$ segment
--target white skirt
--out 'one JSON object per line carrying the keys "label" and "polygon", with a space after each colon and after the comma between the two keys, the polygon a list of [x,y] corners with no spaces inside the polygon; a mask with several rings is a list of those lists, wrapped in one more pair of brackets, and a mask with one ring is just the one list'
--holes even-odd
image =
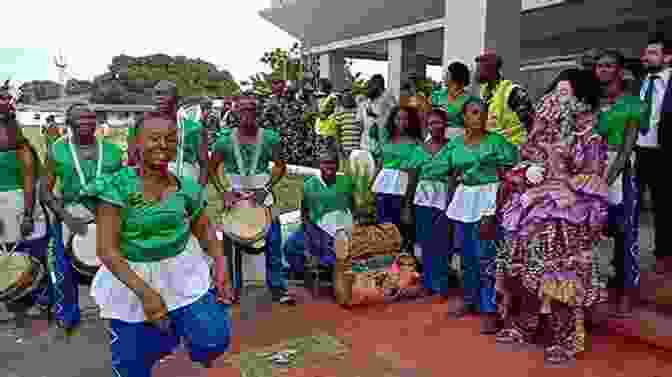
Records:
{"label": "white skirt", "polygon": [[465,223],[472,223],[480,221],[481,217],[487,215],[494,215],[496,210],[496,205],[499,183],[488,184],[471,186],[459,185],[445,214],[453,220]]}
{"label": "white skirt", "polygon": [[419,180],[414,199],[414,204],[419,206],[435,208],[444,211],[446,210],[446,206],[448,195],[448,183],[439,181]]}
{"label": "white skirt", "polygon": [[[170,311],[192,304],[206,294],[212,285],[212,281],[207,256],[203,251],[195,237],[191,237],[184,251],[177,256],[156,262],[128,262],[131,269],[139,275],[147,284],[161,295]],[[91,286],[91,295],[100,309],[100,316],[104,319],[115,319],[131,323],[145,322],[146,319],[141,301],[128,287],[114,276],[105,266],[101,266],[94,279]]]}
{"label": "white skirt", "polygon": [[376,193],[383,194],[404,195],[406,194],[409,181],[408,173],[397,169],[383,168],[378,174],[373,185],[373,192]]}

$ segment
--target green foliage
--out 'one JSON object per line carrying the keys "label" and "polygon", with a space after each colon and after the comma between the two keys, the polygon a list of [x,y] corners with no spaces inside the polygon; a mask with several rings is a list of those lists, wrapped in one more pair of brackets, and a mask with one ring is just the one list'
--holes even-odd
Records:
{"label": "green foliage", "polygon": [[289,50],[280,48],[276,48],[270,51],[264,53],[260,61],[268,66],[271,71],[270,76],[266,79],[273,80],[283,80],[298,81],[303,79],[304,68],[301,59],[301,46],[296,42]]}
{"label": "green foliage", "polygon": [[229,77],[223,77],[224,73],[214,73],[210,72],[210,67],[206,64],[192,63],[185,63],[181,64],[139,64],[128,66],[128,76],[130,80],[169,80],[175,82],[178,87],[179,96],[224,96],[235,95],[239,93],[240,88],[237,82]]}
{"label": "green foliage", "polygon": [[423,94],[425,97],[430,98],[432,94],[432,92],[434,88],[434,84],[432,80],[430,79],[420,79],[415,81],[416,89],[418,94]]}
{"label": "green foliage", "polygon": [[368,166],[360,161],[352,161],[348,160],[343,162],[345,165],[344,174],[352,178],[354,185],[354,199],[355,213],[360,223],[367,224],[371,224],[375,223],[377,218],[375,193],[373,191],[374,177],[369,174]]}

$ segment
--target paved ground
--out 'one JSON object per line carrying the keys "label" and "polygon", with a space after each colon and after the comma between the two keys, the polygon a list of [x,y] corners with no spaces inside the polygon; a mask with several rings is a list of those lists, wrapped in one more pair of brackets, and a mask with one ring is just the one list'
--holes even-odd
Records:
{"label": "paved ground", "polygon": [[[521,376],[529,375],[564,376],[568,375],[602,377],[630,376],[637,377],[672,377],[672,353],[659,350],[616,336],[594,336],[589,352],[569,370],[545,368],[540,351],[532,350],[517,352],[497,346],[492,338],[478,335],[478,319],[451,320],[446,318],[447,302],[437,299],[345,311],[325,298],[314,300],[299,288],[296,292],[304,303],[294,308],[273,306],[263,290],[253,290],[234,313],[234,335],[233,354],[275,345],[293,338],[326,333],[344,344],[346,352],[336,357],[313,355],[307,358],[311,367],[274,371],[274,376],[338,377],[384,377],[439,376],[448,371],[461,375],[484,376],[488,375]],[[55,329],[48,329],[45,320],[34,320],[19,328],[12,322],[0,322],[0,377],[49,377],[110,376],[110,361],[108,339],[101,321],[95,319],[95,312],[84,288],[81,293],[86,317],[81,334],[66,344]],[[240,376],[239,361],[220,359],[213,371],[194,368],[182,351],[156,367],[155,377]],[[642,233],[644,251],[650,248],[652,231],[646,227]],[[654,260],[645,251],[641,263],[648,269]],[[609,256],[605,253],[605,264]]]}

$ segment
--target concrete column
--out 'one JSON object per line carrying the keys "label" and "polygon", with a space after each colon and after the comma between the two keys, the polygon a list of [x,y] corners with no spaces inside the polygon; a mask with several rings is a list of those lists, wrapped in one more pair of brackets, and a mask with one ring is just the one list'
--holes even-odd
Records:
{"label": "concrete column", "polygon": [[387,44],[388,62],[388,88],[398,97],[402,81],[410,76],[414,76],[418,78],[422,78],[426,77],[427,60],[425,56],[417,53],[417,42],[415,36],[410,36],[400,39],[388,40]]}
{"label": "concrete column", "polygon": [[336,92],[344,89],[345,81],[345,59],[342,51],[337,50],[335,51],[331,51],[320,56],[319,62],[320,78],[328,78],[332,83]]}
{"label": "concrete column", "polygon": [[520,74],[520,30],[521,0],[446,0],[446,12],[445,16],[443,65],[444,69],[451,63],[455,61],[463,62],[473,70],[475,66],[474,59],[482,53],[484,49],[495,49],[503,60],[503,74],[506,79],[517,80]]}
{"label": "concrete column", "polygon": [[387,41],[388,69],[387,81],[386,85],[388,90],[398,98],[400,89],[403,70],[403,43],[402,39],[393,39]]}

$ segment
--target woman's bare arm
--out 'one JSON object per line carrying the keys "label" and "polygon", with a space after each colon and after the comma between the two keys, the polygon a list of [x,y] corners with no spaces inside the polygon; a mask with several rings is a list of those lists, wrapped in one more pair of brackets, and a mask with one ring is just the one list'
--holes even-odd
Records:
{"label": "woman's bare arm", "polygon": [[208,182],[208,170],[207,168],[209,160],[208,155],[208,130],[206,126],[202,126],[202,141],[198,153],[199,164],[201,168],[200,171],[199,183],[203,186],[207,186]]}
{"label": "woman's bare arm", "polygon": [[131,269],[127,261],[121,254],[119,241],[121,228],[120,212],[119,208],[106,203],[101,203],[97,208],[97,255],[102,264],[118,279],[132,291],[142,300],[154,291],[136,272]]}
{"label": "woman's bare arm", "polygon": [[192,233],[199,241],[204,251],[214,259],[224,256],[223,243],[218,240],[215,229],[211,226],[209,218],[204,212],[196,219],[192,220],[191,227]]}
{"label": "woman's bare arm", "polygon": [[631,121],[625,126],[624,142],[620,147],[618,154],[613,163],[609,166],[605,177],[608,185],[610,186],[615,182],[617,177],[621,174],[625,167],[627,162],[630,160],[638,135],[639,123],[635,121]]}
{"label": "woman's bare arm", "polygon": [[35,186],[37,177],[35,173],[37,162],[33,153],[30,147],[26,142],[17,149],[17,155],[23,166],[23,178],[24,200],[24,212],[31,217],[34,212],[35,198]]}
{"label": "woman's bare arm", "polygon": [[219,177],[217,172],[219,165],[224,163],[224,155],[220,152],[214,152],[208,162],[207,167],[208,172],[209,176],[209,180],[215,187],[220,193],[224,191],[224,186]]}
{"label": "woman's bare arm", "polygon": [[274,187],[278,182],[284,178],[287,173],[287,163],[282,159],[281,154],[281,144],[276,144],[273,148],[272,155],[273,153],[273,160],[274,164],[272,170],[271,178],[270,187]]}

